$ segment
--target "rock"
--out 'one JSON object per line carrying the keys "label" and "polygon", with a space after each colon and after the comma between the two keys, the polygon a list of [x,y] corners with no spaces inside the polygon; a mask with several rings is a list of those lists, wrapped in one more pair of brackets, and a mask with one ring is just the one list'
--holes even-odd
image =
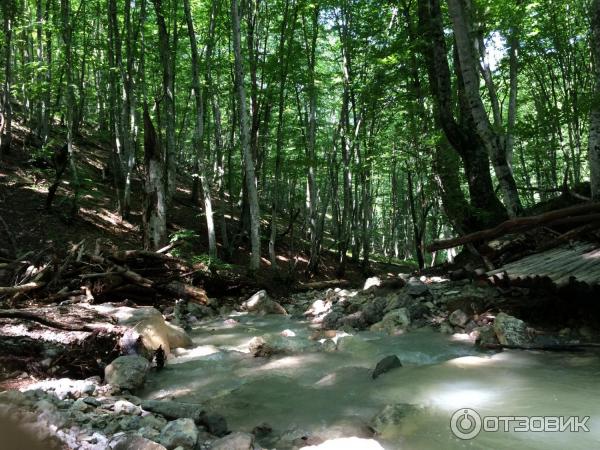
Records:
{"label": "rock", "polygon": [[488,325],[483,326],[475,328],[472,332],[472,336],[476,344],[482,347],[492,346],[498,344],[496,334],[492,326]]}
{"label": "rock", "polygon": [[249,343],[248,346],[250,353],[257,357],[268,357],[277,354],[287,354],[302,353],[311,350],[318,350],[318,344],[307,339],[299,337],[286,337],[279,334],[272,334],[253,338]]}
{"label": "rock", "polygon": [[413,297],[418,297],[423,296],[429,294],[429,290],[426,284],[414,277],[409,279],[404,290],[407,294]]}
{"label": "rock", "polygon": [[252,434],[240,432],[235,432],[213,442],[211,449],[214,450],[253,450],[254,437]]}
{"label": "rock", "polygon": [[145,400],[140,404],[143,409],[165,417],[165,418],[170,420],[188,418],[193,420],[194,422],[199,423],[204,414],[204,411],[200,405],[196,404],[173,401],[149,400]]}
{"label": "rock", "polygon": [[389,355],[384,358],[378,362],[372,374],[372,379],[375,379],[381,375],[395,368],[402,367],[401,361],[399,359],[396,355]]}
{"label": "rock", "polygon": [[150,367],[149,361],[141,356],[127,355],[129,356],[122,356],[117,358],[105,368],[105,381],[109,384],[121,390],[134,390],[142,386],[145,380],[146,374]]}
{"label": "rock", "polygon": [[119,421],[119,428],[124,431],[131,431],[139,429],[140,427],[141,418],[138,416],[123,416]]}
{"label": "rock", "polygon": [[455,326],[464,327],[469,320],[469,316],[463,311],[459,309],[453,311],[450,315],[448,321],[449,319],[450,324],[454,325]]}
{"label": "rock", "polygon": [[418,407],[410,404],[390,404],[392,405],[387,405],[378,413],[374,417],[371,422],[371,427],[375,430],[377,434],[382,434],[390,427],[396,427],[407,417],[413,415],[419,411],[420,411]]}
{"label": "rock", "polygon": [[111,446],[113,450],[166,450],[164,446],[138,435],[126,435],[118,438],[113,442]]}
{"label": "rock", "polygon": [[256,357],[267,357],[271,356],[274,352],[274,350],[267,346],[265,339],[261,337],[254,337],[248,344],[248,348],[250,353]]}
{"label": "rock", "polygon": [[214,312],[213,309],[207,306],[203,305],[193,302],[189,302],[187,306],[188,313],[197,318],[201,319],[214,316]]}
{"label": "rock", "polygon": [[284,330],[279,334],[283,337],[295,337],[296,335],[297,334],[293,331],[288,329]]}
{"label": "rock", "polygon": [[402,292],[390,294],[386,299],[387,304],[384,310],[384,314],[389,312],[403,307],[407,307],[409,305],[413,302],[413,298],[407,294],[403,290]]}
{"label": "rock", "polygon": [[317,445],[313,445],[302,447],[299,450],[338,450],[343,449],[377,450],[385,450],[375,439],[364,439],[356,437],[345,437],[343,438],[331,439]]}
{"label": "rock", "polygon": [[189,450],[194,448],[198,439],[198,430],[193,420],[188,418],[173,420],[167,424],[162,431],[159,439],[162,444],[169,450],[173,449],[179,446]]}
{"label": "rock", "polygon": [[323,318],[322,323],[322,328],[329,330],[333,330],[339,328],[344,317],[343,313],[337,310],[333,310]]}
{"label": "rock", "polygon": [[519,319],[504,313],[499,313],[496,317],[493,328],[500,344],[514,346],[520,346],[527,345],[530,341],[529,337],[527,333],[526,323]]}
{"label": "rock", "polygon": [[198,421],[198,424],[203,426],[210,434],[220,437],[225,436],[228,432],[228,428],[227,423],[225,417],[219,414],[214,414],[202,413]]}
{"label": "rock", "polygon": [[430,314],[430,309],[427,305],[427,303],[413,302],[407,306],[411,322],[414,322],[423,319]]}
{"label": "rock", "polygon": [[[171,349],[179,347],[187,347],[191,345],[191,340],[182,328],[176,326],[166,322],[160,311],[152,307],[138,307],[134,308],[121,306],[115,306],[111,304],[103,304],[99,305],[87,305],[85,306],[102,314],[109,315],[115,318],[118,324],[132,329],[142,337],[142,343],[147,355],[151,354],[161,345],[166,353],[170,353]],[[132,341],[132,337],[126,333],[125,340],[122,344],[122,348],[130,348]]]}
{"label": "rock", "polygon": [[333,352],[337,350],[337,344],[331,339],[325,339],[322,344],[322,348],[321,346],[322,351],[329,352]]}
{"label": "rock", "polygon": [[331,311],[332,305],[332,301],[327,301],[320,299],[316,299],[311,305],[303,314],[306,316],[317,317],[327,313]]}
{"label": "rock", "polygon": [[371,330],[374,331],[385,332],[390,335],[402,333],[404,331],[410,326],[411,322],[410,316],[407,308],[401,308],[396,310],[391,311],[385,315],[381,321],[371,326]]}
{"label": "rock", "polygon": [[445,321],[440,324],[439,331],[444,334],[454,334],[454,329],[452,325]]}
{"label": "rock", "polygon": [[141,412],[141,408],[128,401],[124,400],[119,400],[115,402],[113,407],[115,414],[123,414],[140,415],[142,411]]}
{"label": "rock", "polygon": [[384,311],[387,305],[387,300],[382,297],[377,297],[372,301],[367,303],[363,308],[363,317],[367,325],[370,325],[375,323],[381,321],[384,315]]}
{"label": "rock", "polygon": [[376,277],[371,277],[366,280],[364,284],[363,289],[365,291],[373,287],[377,287],[381,286],[381,282],[380,278]]}
{"label": "rock", "polygon": [[270,298],[265,290],[260,290],[242,304],[242,309],[246,310],[246,311],[263,315],[268,314],[281,314],[286,315],[287,313],[285,309],[281,305]]}
{"label": "rock", "polygon": [[363,311],[358,311],[344,317],[341,321],[342,327],[348,327],[359,330],[366,328],[367,322],[365,319]]}

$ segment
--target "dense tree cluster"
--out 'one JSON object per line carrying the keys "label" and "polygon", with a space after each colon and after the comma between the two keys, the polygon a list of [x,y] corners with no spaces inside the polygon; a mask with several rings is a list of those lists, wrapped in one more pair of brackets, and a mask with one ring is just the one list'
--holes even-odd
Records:
{"label": "dense tree cluster", "polygon": [[[181,173],[192,173],[191,198],[202,208],[211,256],[230,253],[241,237],[248,240],[252,252],[251,269],[257,269],[263,251],[277,267],[277,238],[289,222],[299,219],[310,257],[309,270],[316,273],[323,248],[336,251],[341,274],[348,258],[361,259],[366,269],[373,255],[417,260],[421,267],[437,256],[424,254],[423,241],[493,226],[507,217],[521,215],[526,207],[590,180],[594,198],[600,196],[600,0],[499,1],[495,0],[326,0],[2,0],[0,152],[10,151],[13,119],[18,119],[32,130],[31,143],[41,149],[51,147],[50,130],[61,125],[66,131],[71,176],[77,185],[77,158],[72,145],[83,128],[93,129],[112,143],[116,207],[124,218],[131,213],[132,177],[139,168],[144,180],[145,245],[155,248],[165,243],[168,212]],[[227,229],[225,217],[231,215],[237,207],[239,230]]]}

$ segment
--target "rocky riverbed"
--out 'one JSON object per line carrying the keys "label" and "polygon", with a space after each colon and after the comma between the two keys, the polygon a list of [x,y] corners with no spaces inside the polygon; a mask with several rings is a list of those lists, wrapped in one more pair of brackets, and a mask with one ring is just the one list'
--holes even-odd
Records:
{"label": "rocky riverbed", "polygon": [[[450,281],[439,277],[407,278],[403,289],[387,289],[377,278],[369,279],[363,289],[333,289],[307,292],[275,300],[262,291],[240,303],[238,308],[223,306],[218,310],[193,304],[179,304],[162,312],[149,308],[139,310],[108,305],[94,307],[130,329],[121,345],[125,354],[106,367],[104,380],[94,377],[84,380],[46,380],[0,394],[3,415],[15,417],[41,439],[52,439],[69,448],[98,449],[170,449],[337,448],[431,448],[432,441],[448,439],[448,414],[461,407],[497,408],[523,395],[544,413],[549,407],[543,400],[545,389],[554,389],[557,355],[518,351],[492,352],[484,347],[568,345],[595,340],[594,333],[587,327],[540,330],[501,310],[503,306],[527,298],[529,291],[513,289],[509,292],[472,281]],[[597,353],[568,354],[559,360],[566,367],[560,375],[579,377],[582,386],[593,385],[593,376],[600,368]],[[597,420],[600,414],[576,388],[562,399],[562,407],[582,403]],[[160,371],[152,360],[158,347],[166,351],[166,367]],[[446,448],[462,448],[463,443],[455,438]],[[510,384],[519,378],[521,394]],[[497,449],[500,441],[488,440],[488,444]],[[498,396],[505,389],[504,401],[499,403]],[[512,436],[507,442],[519,446]]]}

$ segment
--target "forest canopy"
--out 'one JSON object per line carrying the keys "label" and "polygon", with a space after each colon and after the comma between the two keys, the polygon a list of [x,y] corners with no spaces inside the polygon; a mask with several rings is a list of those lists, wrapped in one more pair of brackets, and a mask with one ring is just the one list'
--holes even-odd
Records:
{"label": "forest canopy", "polygon": [[[277,240],[297,221],[306,241],[309,273],[319,271],[319,255],[327,249],[337,253],[338,272],[343,274],[347,258],[362,261],[366,270],[372,257],[414,259],[421,267],[445,256],[425,253],[425,242],[484,229],[526,212],[536,204],[569,192],[575,198],[600,197],[600,1],[580,0],[501,1],[495,0],[335,0],[314,2],[303,0],[2,0],[0,157],[16,148],[13,120],[30,128],[27,145],[35,149],[30,157],[50,156],[66,143],[69,159],[63,163],[74,186],[79,186],[77,138],[86,131],[110,144],[115,208],[124,219],[132,213],[132,178],[142,178],[144,245],[155,250],[168,242],[167,223],[175,191],[183,188],[204,213],[198,225],[207,233],[209,255],[227,258],[241,239],[250,243],[252,269],[259,268],[261,252],[277,267]],[[237,230],[225,221],[234,215],[240,218]]]}

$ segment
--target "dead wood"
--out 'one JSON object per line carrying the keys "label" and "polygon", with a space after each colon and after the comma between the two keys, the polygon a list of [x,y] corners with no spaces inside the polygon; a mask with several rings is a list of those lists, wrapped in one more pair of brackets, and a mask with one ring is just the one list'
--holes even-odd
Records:
{"label": "dead wood", "polygon": [[567,208],[552,211],[536,216],[514,218],[506,221],[493,228],[480,231],[455,238],[439,241],[435,241],[427,247],[427,251],[431,252],[476,242],[489,240],[514,232],[520,232],[532,229],[542,225],[564,224],[566,223],[571,224],[585,222],[590,222],[590,217],[594,217],[597,215],[592,213],[600,212],[600,203],[597,202],[593,203],[587,203]]}
{"label": "dead wood", "polygon": [[13,295],[13,294],[29,292],[43,287],[47,284],[43,282],[31,282],[20,285],[4,287],[0,287],[0,295]]}
{"label": "dead wood", "polygon": [[33,321],[49,327],[67,331],[81,331],[90,332],[97,331],[98,327],[93,327],[86,325],[73,325],[55,321],[35,314],[28,311],[11,309],[13,310],[0,310],[0,318],[19,319]]}

